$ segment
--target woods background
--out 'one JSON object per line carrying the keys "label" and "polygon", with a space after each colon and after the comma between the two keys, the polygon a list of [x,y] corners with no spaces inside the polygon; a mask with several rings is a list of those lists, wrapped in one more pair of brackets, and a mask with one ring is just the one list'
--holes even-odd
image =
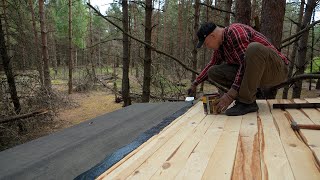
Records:
{"label": "woods background", "polygon": [[[175,0],[115,1],[110,4],[106,12],[100,12],[98,7],[90,6],[91,0],[1,0],[0,37],[1,60],[0,67],[0,122],[7,122],[12,119],[19,119],[19,115],[56,111],[69,101],[65,93],[84,92],[99,88],[107,89],[115,94],[115,101],[122,101],[125,107],[133,102],[142,102],[172,100],[183,100],[186,95],[186,90],[201,69],[209,62],[212,51],[204,48],[196,49],[197,38],[195,34],[202,22],[212,21],[221,26],[227,26],[231,23],[240,22],[251,26],[265,35],[278,48],[290,59],[290,72],[288,78],[309,72],[316,74],[320,72],[320,51],[319,0],[288,1],[284,0]],[[290,86],[284,88],[282,97],[287,98],[289,93],[294,98],[300,98],[302,88],[320,88],[320,82],[315,80],[306,80],[297,82]],[[16,123],[22,132],[23,123]],[[203,91],[203,83],[199,90]],[[294,90],[288,93],[289,88]]]}

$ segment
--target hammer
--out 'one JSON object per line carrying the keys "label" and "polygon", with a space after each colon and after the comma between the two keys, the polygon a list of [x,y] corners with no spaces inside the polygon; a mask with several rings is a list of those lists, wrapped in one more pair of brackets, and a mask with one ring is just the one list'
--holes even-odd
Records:
{"label": "hammer", "polygon": [[301,129],[317,130],[320,130],[320,125],[310,124],[311,125],[307,124],[309,125],[303,124],[298,124],[294,121],[292,121],[291,124],[291,128],[296,131],[300,130]]}

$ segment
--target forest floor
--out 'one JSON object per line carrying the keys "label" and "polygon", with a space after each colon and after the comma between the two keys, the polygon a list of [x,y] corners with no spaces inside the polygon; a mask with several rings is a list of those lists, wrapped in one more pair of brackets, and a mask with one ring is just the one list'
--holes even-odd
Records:
{"label": "forest floor", "polygon": [[[26,132],[21,134],[16,131],[12,130],[10,136],[3,138],[2,136],[0,139],[0,151],[29,141],[64,129],[94,118],[107,113],[115,111],[122,108],[122,103],[115,103],[115,98],[111,91],[106,89],[94,90],[86,92],[75,92],[68,96],[65,88],[61,89],[58,86],[59,91],[66,95],[71,105],[60,109],[58,111],[49,122],[48,119],[38,117],[42,120],[32,120],[24,124]],[[304,87],[302,91],[301,98],[314,98],[320,96],[320,91],[315,89],[314,85],[311,91],[308,90],[308,84],[306,83],[302,86]],[[216,91],[214,87],[206,84],[204,88],[205,89],[204,93],[208,93]],[[282,97],[282,90],[280,90],[277,95],[277,99]],[[291,93],[289,90],[289,97],[291,97]]]}
{"label": "forest floor", "polygon": [[99,116],[122,108],[122,103],[115,103],[114,95],[109,92],[101,91],[92,91],[85,93],[74,93],[69,96],[70,100],[76,105],[74,107],[70,107],[66,109],[62,109],[62,110],[58,112],[57,116],[55,117],[55,121],[60,121],[63,129],[80,123],[84,121],[92,119]]}

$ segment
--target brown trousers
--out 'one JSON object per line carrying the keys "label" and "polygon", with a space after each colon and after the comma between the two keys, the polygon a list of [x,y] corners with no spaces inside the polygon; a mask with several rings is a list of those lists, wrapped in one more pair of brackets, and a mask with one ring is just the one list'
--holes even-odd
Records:
{"label": "brown trousers", "polygon": [[[287,79],[288,70],[287,66],[279,55],[273,50],[257,42],[254,42],[249,44],[245,53],[245,70],[239,91],[238,100],[244,103],[253,103],[256,99],[257,88],[267,88],[279,84],[283,82]],[[239,65],[219,64],[221,65],[215,65],[210,68],[208,72],[208,78],[220,84],[230,88],[233,83],[239,67]]]}

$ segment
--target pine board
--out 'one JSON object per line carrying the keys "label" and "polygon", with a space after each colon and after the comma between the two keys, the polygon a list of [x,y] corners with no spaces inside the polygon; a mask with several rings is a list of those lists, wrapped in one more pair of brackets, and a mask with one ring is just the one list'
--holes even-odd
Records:
{"label": "pine board", "polygon": [[230,117],[223,115],[204,115],[202,107],[202,101],[198,103],[185,114],[174,121],[160,133],[152,138],[104,173],[97,179],[175,179],[182,180],[213,179],[232,179],[236,180],[245,179],[277,179],[281,180],[300,179],[320,179],[319,164],[320,150],[319,131],[313,130],[302,130],[298,133],[294,132],[290,126],[291,119],[295,119],[298,123],[311,124],[317,123],[319,110],[315,109],[288,109],[285,111],[278,109],[270,109],[273,103],[298,103],[316,101],[320,101],[320,99],[312,99],[300,100],[296,99],[291,101],[285,100],[259,100],[258,105],[260,109],[258,113],[252,113],[242,116]]}
{"label": "pine board", "polygon": [[[290,124],[288,117],[288,113],[279,109],[272,109],[271,112],[279,129],[280,133],[280,137],[286,153],[294,175],[295,179],[303,179],[318,180],[320,179],[320,175],[319,171],[315,165],[314,161],[314,157],[310,149],[296,136],[295,132],[291,129]],[[272,105],[275,101],[269,101]]]}
{"label": "pine board", "polygon": [[259,130],[261,131],[260,138],[260,143],[261,143],[260,147],[261,161],[262,179],[289,180],[294,179],[291,167],[281,141],[279,129],[274,122],[274,120],[269,108],[267,101],[263,100],[258,101],[259,109],[260,126]]}

